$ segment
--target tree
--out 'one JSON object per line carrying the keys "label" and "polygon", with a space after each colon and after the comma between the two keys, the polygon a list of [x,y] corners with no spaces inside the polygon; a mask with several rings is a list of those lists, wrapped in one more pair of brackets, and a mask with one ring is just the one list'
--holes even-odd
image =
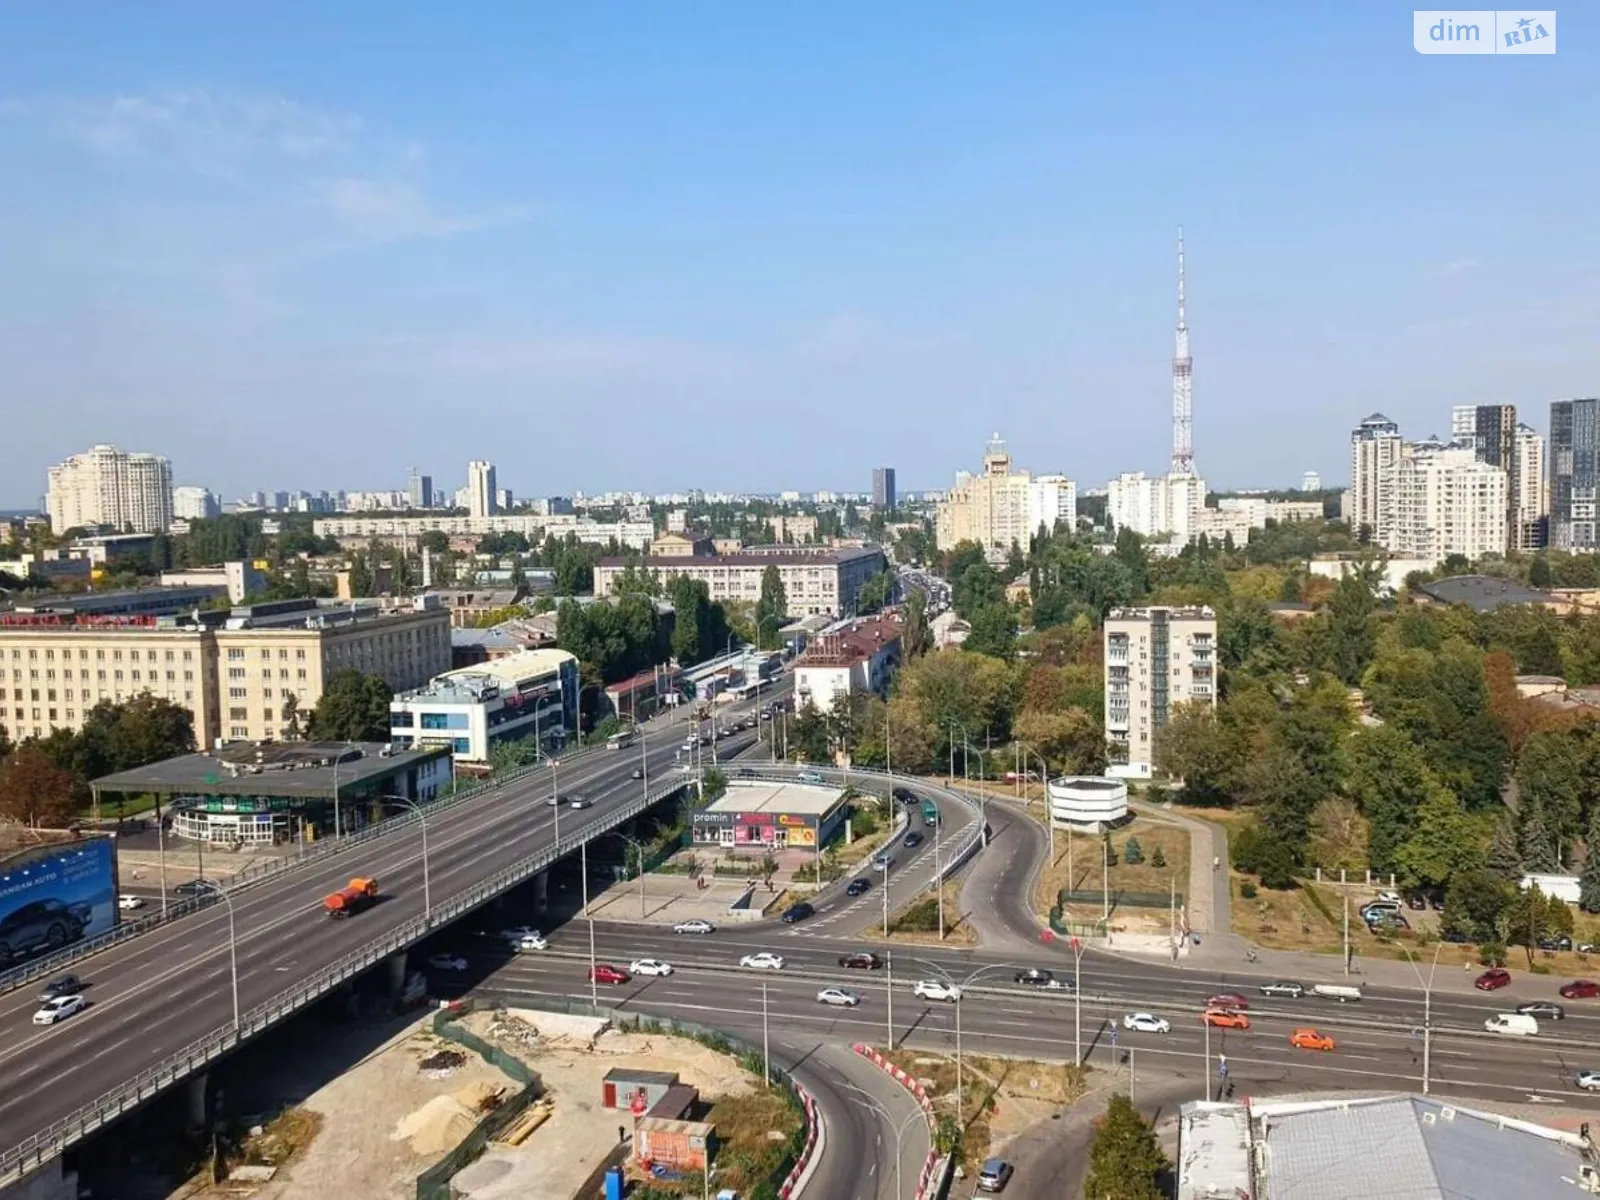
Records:
{"label": "tree", "polygon": [[322,695],[310,717],[308,731],[311,738],[322,741],[387,741],[389,737],[389,706],[393,693],[387,683],[377,676],[365,675],[355,669],[345,669],[335,673],[327,682]]}
{"label": "tree", "polygon": [[1502,881],[1513,882],[1520,879],[1524,872],[1524,865],[1514,817],[1510,812],[1503,812],[1496,820],[1487,853],[1486,866],[1489,873]]}
{"label": "tree", "polygon": [[912,589],[906,596],[904,604],[904,624],[902,634],[902,648],[905,659],[914,658],[926,653],[932,646],[932,635],[927,616],[927,594],[921,589]]}
{"label": "tree", "polygon": [[1373,864],[1367,822],[1354,802],[1342,797],[1329,797],[1318,804],[1312,815],[1312,829],[1309,862],[1326,870],[1346,869],[1354,872]]}
{"label": "tree", "polygon": [[1186,802],[1205,806],[1233,805],[1233,783],[1249,757],[1249,746],[1235,735],[1233,727],[1219,720],[1217,709],[1201,704],[1175,706],[1166,725],[1156,731],[1155,764],[1165,775],[1183,781],[1183,797]]}
{"label": "tree", "polygon": [[1531,872],[1551,872],[1558,869],[1554,845],[1549,832],[1542,806],[1537,798],[1531,798],[1524,802],[1518,812],[1519,824],[1519,848],[1524,869]]}
{"label": "tree", "polygon": [[1125,862],[1129,865],[1137,865],[1145,862],[1142,846],[1137,837],[1130,837],[1124,847],[1123,856]]}
{"label": "tree", "polygon": [[1551,571],[1549,559],[1546,555],[1541,554],[1535,556],[1530,564],[1529,577],[1530,586],[1537,588],[1547,588],[1551,586]]}
{"label": "tree", "polygon": [[1535,731],[1527,737],[1515,775],[1522,805],[1538,804],[1555,859],[1560,859],[1559,849],[1576,838],[1580,829],[1584,783],[1578,738],[1566,730],[1549,729]]}
{"label": "tree", "polygon": [[1589,912],[1600,911],[1600,806],[1597,806],[1591,816],[1585,850],[1585,857],[1580,879],[1580,907]]}
{"label": "tree", "polygon": [[1369,823],[1370,865],[1381,871],[1393,870],[1395,852],[1412,834],[1421,797],[1439,785],[1414,742],[1397,727],[1386,725],[1359,728],[1349,739],[1346,758],[1348,766],[1345,788],[1352,799],[1363,809]]}
{"label": "tree", "polygon": [[984,654],[1007,661],[1014,657],[1016,645],[1016,619],[1011,606],[1002,598],[987,602],[972,610],[968,619],[972,629],[963,646],[968,652]]}
{"label": "tree", "polygon": [[354,551],[350,557],[348,579],[348,584],[351,597],[365,597],[373,595],[375,585],[374,576],[366,555],[360,551]]}
{"label": "tree", "polygon": [[1444,787],[1435,787],[1418,807],[1416,824],[1411,836],[1394,854],[1395,867],[1411,887],[1445,887],[1458,875],[1481,866],[1483,860],[1472,822],[1457,796]]}
{"label": "tree", "polygon": [[1573,926],[1572,914],[1564,902],[1553,896],[1546,896],[1536,884],[1517,891],[1511,902],[1505,918],[1507,945],[1524,945],[1529,968],[1533,965],[1535,951],[1542,940],[1571,934]]}
{"label": "tree", "polygon": [[193,752],[196,745],[193,729],[193,716],[190,709],[145,692],[119,705],[103,701],[85,714],[83,730],[78,734],[84,741],[102,735],[112,771],[123,771]]}
{"label": "tree", "polygon": [[774,565],[768,565],[762,573],[760,592],[754,614],[756,640],[758,648],[776,648],[781,642],[781,629],[788,619],[788,599],[779,569]]}
{"label": "tree", "polygon": [[25,742],[10,753],[0,765],[0,817],[36,828],[64,829],[71,825],[86,791],[82,781],[70,771],[59,766],[38,746]]}
{"label": "tree", "polygon": [[1447,892],[1442,924],[1445,931],[1459,934],[1477,943],[1497,941],[1502,935],[1502,923],[1513,899],[1513,886],[1485,871],[1467,872],[1455,880]]}
{"label": "tree", "polygon": [[303,739],[304,731],[297,697],[291,694],[285,697],[281,708],[282,736],[284,741],[297,741]]}
{"label": "tree", "polygon": [[1096,1123],[1096,1130],[1090,1148],[1090,1167],[1083,1194],[1098,1200],[1160,1200],[1165,1195],[1157,1180],[1170,1167],[1152,1129],[1125,1094],[1117,1093],[1110,1098],[1106,1112]]}
{"label": "tree", "polygon": [[1106,749],[1103,729],[1093,716],[1079,708],[1067,708],[1054,711],[1041,711],[1028,708],[1017,719],[1015,730],[1024,743],[1043,758],[1052,770],[1071,775],[1098,775],[1103,773],[1106,763]]}

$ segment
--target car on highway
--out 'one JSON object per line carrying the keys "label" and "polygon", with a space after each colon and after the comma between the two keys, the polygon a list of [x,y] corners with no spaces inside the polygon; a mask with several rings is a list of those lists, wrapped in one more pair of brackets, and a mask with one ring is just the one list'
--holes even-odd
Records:
{"label": "car on highway", "polygon": [[816,995],[817,1000],[821,1003],[832,1006],[843,1007],[853,1007],[859,1005],[861,999],[855,992],[839,987],[830,987],[820,990]]}
{"label": "car on highway", "polygon": [[643,779],[643,772],[642,768],[634,767],[629,777],[634,780],[639,780]]}
{"label": "car on highway", "polygon": [[883,960],[873,952],[860,951],[843,956],[838,959],[838,965],[844,968],[874,970],[883,966]]}
{"label": "car on highway", "polygon": [[1295,981],[1280,980],[1264,984],[1259,987],[1260,992],[1263,996],[1299,999],[1305,995],[1305,988],[1300,983]]}
{"label": "car on highway", "polygon": [[1205,1007],[1209,1009],[1228,1009],[1247,1010],[1249,1006],[1248,1001],[1241,995],[1237,993],[1219,993],[1206,998]]}
{"label": "car on highway", "polygon": [[902,787],[894,787],[892,791],[892,797],[895,802],[907,806],[914,806],[921,802],[916,794],[909,789]]}
{"label": "car on highway", "polygon": [[467,960],[461,956],[446,952],[441,952],[430,955],[426,960],[426,964],[429,969],[441,971],[465,971],[468,966]]}
{"label": "car on highway", "polygon": [[1600,983],[1590,980],[1576,980],[1561,987],[1558,992],[1564,999],[1592,999],[1600,996]]}
{"label": "car on highway", "polygon": [[663,977],[671,975],[675,970],[670,963],[660,960],[649,958],[633,960],[629,965],[629,969],[634,975],[654,977]]}
{"label": "car on highway", "polygon": [[564,800],[558,795],[550,795],[544,802],[546,807],[556,808],[560,807]]}
{"label": "car on highway", "polygon": [[501,931],[501,937],[510,942],[515,943],[525,938],[541,936],[541,931],[537,928],[525,925],[506,928]]}
{"label": "car on highway", "polygon": [[1243,1013],[1233,1009],[1221,1008],[1208,1008],[1202,1015],[1202,1019],[1205,1024],[1221,1028],[1229,1028],[1248,1029],[1250,1024],[1248,1016]]}
{"label": "car on highway", "polygon": [[815,909],[810,903],[802,901],[796,903],[785,909],[780,918],[783,923],[794,924],[805,920],[814,915]]}
{"label": "car on highway", "polygon": [[178,884],[172,888],[173,895],[182,896],[197,896],[216,890],[215,882],[201,878],[195,878]]}
{"label": "car on highway", "polygon": [[592,807],[593,801],[581,795],[573,795],[568,802],[569,806],[573,809],[586,809]]}
{"label": "car on highway", "polygon": [[1315,1029],[1309,1028],[1301,1028],[1293,1031],[1289,1038],[1289,1044],[1294,1048],[1322,1051],[1333,1051],[1336,1045],[1333,1038]]}
{"label": "car on highway", "polygon": [[1565,1009],[1561,1004],[1549,1001],[1532,1001],[1517,1005],[1514,1011],[1520,1014],[1532,1016],[1540,1019],[1561,1020],[1565,1019]]}
{"label": "car on highway", "polygon": [[691,934],[700,935],[714,933],[716,928],[714,924],[707,920],[695,918],[678,922],[673,925],[672,929],[675,934]]}
{"label": "car on highway", "polygon": [[136,910],[145,906],[146,902],[144,898],[135,895],[123,894],[118,896],[118,908],[122,911],[129,911]]}
{"label": "car on highway", "polygon": [[87,1000],[80,994],[61,996],[45,1001],[33,1015],[33,1023],[40,1025],[52,1025],[64,1020],[87,1008]]}
{"label": "car on highway", "polygon": [[888,871],[893,865],[895,860],[892,855],[885,852],[879,852],[872,860],[874,867],[881,871]]}
{"label": "car on highway", "polygon": [[982,1191],[997,1193],[1003,1191],[1014,1173],[1014,1166],[1004,1159],[993,1158],[984,1162],[977,1179],[977,1188]]}
{"label": "car on highway", "polygon": [[39,999],[41,1003],[60,997],[81,994],[85,989],[85,984],[79,977],[73,974],[65,974],[49,982],[40,993]]}
{"label": "car on highway", "polygon": [[1588,1091],[1600,1091],[1600,1070],[1589,1069],[1576,1072],[1573,1083],[1580,1089]]}
{"label": "car on highway", "polygon": [[799,783],[814,785],[821,785],[825,783],[824,777],[820,772],[813,770],[802,770],[797,773],[796,778]]}
{"label": "car on highway", "polygon": [[1012,976],[1015,984],[1039,987],[1046,986],[1053,982],[1054,976],[1051,971],[1039,968],[1030,967],[1017,972]]}
{"label": "car on highway", "polygon": [[785,959],[779,954],[764,951],[745,955],[739,961],[739,965],[745,968],[765,970],[782,970],[785,964]]}
{"label": "car on highway", "polygon": [[604,983],[610,985],[619,985],[629,983],[631,978],[628,972],[619,967],[605,963],[599,963],[588,970],[588,979],[596,983]]}
{"label": "car on highway", "polygon": [[1488,991],[1495,990],[1507,986],[1511,981],[1510,973],[1503,968],[1489,968],[1474,979],[1474,986],[1477,990]]}
{"label": "car on highway", "polygon": [[913,993],[917,998],[950,1002],[958,1002],[961,998],[961,991],[955,985],[935,980],[919,980],[914,984]]}
{"label": "car on highway", "polygon": [[1164,1034],[1170,1032],[1170,1021],[1148,1012],[1137,1012],[1124,1015],[1122,1023],[1124,1028],[1130,1030]]}
{"label": "car on highway", "polygon": [[909,849],[913,849],[922,844],[925,839],[924,835],[920,831],[913,830],[906,833],[902,841],[903,846]]}
{"label": "car on highway", "polygon": [[512,943],[513,949],[520,953],[542,951],[548,948],[549,942],[542,934],[532,933],[516,939]]}
{"label": "car on highway", "polygon": [[871,878],[864,876],[859,876],[851,880],[846,889],[846,896],[857,897],[866,893],[872,886]]}

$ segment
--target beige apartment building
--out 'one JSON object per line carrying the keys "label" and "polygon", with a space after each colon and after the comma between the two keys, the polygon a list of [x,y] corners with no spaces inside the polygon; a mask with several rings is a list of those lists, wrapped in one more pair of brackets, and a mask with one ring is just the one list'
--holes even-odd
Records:
{"label": "beige apartment building", "polygon": [[239,608],[217,625],[196,624],[189,618],[79,620],[78,624],[55,624],[48,618],[14,617],[0,623],[0,723],[14,739],[81,727],[85,714],[102,700],[121,702],[147,692],[190,709],[198,743],[282,738],[284,706],[292,696],[301,715],[315,708],[327,679],[345,667],[381,677],[396,691],[419,686],[451,667],[450,616],[441,606],[388,611],[317,606],[301,609],[262,605],[258,616]]}
{"label": "beige apartment building", "polygon": [[990,556],[1003,558],[1015,544],[1025,548],[1036,529],[1031,523],[1032,476],[1026,471],[1016,472],[1004,441],[996,433],[987,444],[980,475],[962,472],[936,512],[936,545],[939,550],[949,550],[965,540],[978,544]]}
{"label": "beige apartment building", "polygon": [[151,454],[129,453],[111,445],[100,444],[47,470],[47,506],[52,532],[58,534],[73,528],[108,526],[140,533],[165,532],[173,519],[173,491],[171,467],[167,459]]}
{"label": "beige apartment building", "polygon": [[1148,779],[1152,773],[1156,734],[1169,720],[1175,705],[1186,703],[1216,704],[1217,621],[1213,610],[1204,606],[1111,609],[1104,625],[1105,723],[1109,762],[1108,775]]}
{"label": "beige apartment building", "polygon": [[678,553],[645,556],[642,560],[603,558],[595,566],[595,595],[614,595],[618,580],[630,564],[652,573],[665,585],[680,575],[706,582],[712,600],[754,603],[759,600],[762,576],[768,566],[775,566],[784,585],[790,618],[822,614],[855,615],[861,587],[887,567],[886,557],[879,546],[838,549],[805,549],[788,546],[748,547],[736,554]]}

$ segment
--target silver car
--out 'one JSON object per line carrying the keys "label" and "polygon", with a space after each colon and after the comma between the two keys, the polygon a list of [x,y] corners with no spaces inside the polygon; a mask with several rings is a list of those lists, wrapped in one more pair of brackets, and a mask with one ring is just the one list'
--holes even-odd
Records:
{"label": "silver car", "polygon": [[1577,1072],[1574,1078],[1575,1085],[1580,1089],[1588,1091],[1600,1091],[1600,1070],[1589,1069]]}
{"label": "silver car", "polygon": [[1281,980],[1261,985],[1259,991],[1263,996],[1284,997],[1298,999],[1304,995],[1305,991],[1304,987],[1298,982]]}

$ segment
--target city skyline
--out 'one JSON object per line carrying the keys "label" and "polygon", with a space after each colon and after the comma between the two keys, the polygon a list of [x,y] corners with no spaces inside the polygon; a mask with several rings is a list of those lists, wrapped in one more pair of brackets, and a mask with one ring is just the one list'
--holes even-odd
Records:
{"label": "city skyline", "polygon": [[[1536,61],[1420,57],[1387,6],[1351,5],[1329,36],[1307,42],[1289,12],[1068,13],[1029,7],[1002,26],[977,13],[819,8],[799,17],[567,14],[417,12],[403,37],[377,36],[362,18],[291,4],[284,15],[198,14],[182,38],[153,38],[136,13],[107,9],[90,44],[41,13],[6,18],[18,63],[0,97],[0,161],[15,184],[0,201],[9,390],[26,408],[0,450],[7,508],[33,502],[43,468],[101,440],[169,456],[176,480],[233,495],[259,488],[401,487],[413,461],[451,487],[446,465],[486,456],[531,495],[620,488],[859,489],[874,464],[893,460],[908,491],[940,481],[991,428],[1005,429],[1021,457],[1094,486],[1112,444],[1118,470],[1160,473],[1171,455],[1171,231],[1182,222],[1201,365],[1193,454],[1217,487],[1286,486],[1307,469],[1338,480],[1351,414],[1379,409],[1415,429],[1457,404],[1514,404],[1524,414],[1594,392],[1597,243],[1582,206],[1597,168],[1564,148],[1594,120],[1593,51],[1582,38]],[[812,425],[844,413],[850,431],[812,461],[764,453],[799,413]],[[1515,172],[1487,156],[1492,145],[1518,146]],[[1443,124],[1475,131],[1472,145],[1435,135]],[[441,68],[427,43],[464,51]],[[311,30],[328,55],[302,53]]]}

